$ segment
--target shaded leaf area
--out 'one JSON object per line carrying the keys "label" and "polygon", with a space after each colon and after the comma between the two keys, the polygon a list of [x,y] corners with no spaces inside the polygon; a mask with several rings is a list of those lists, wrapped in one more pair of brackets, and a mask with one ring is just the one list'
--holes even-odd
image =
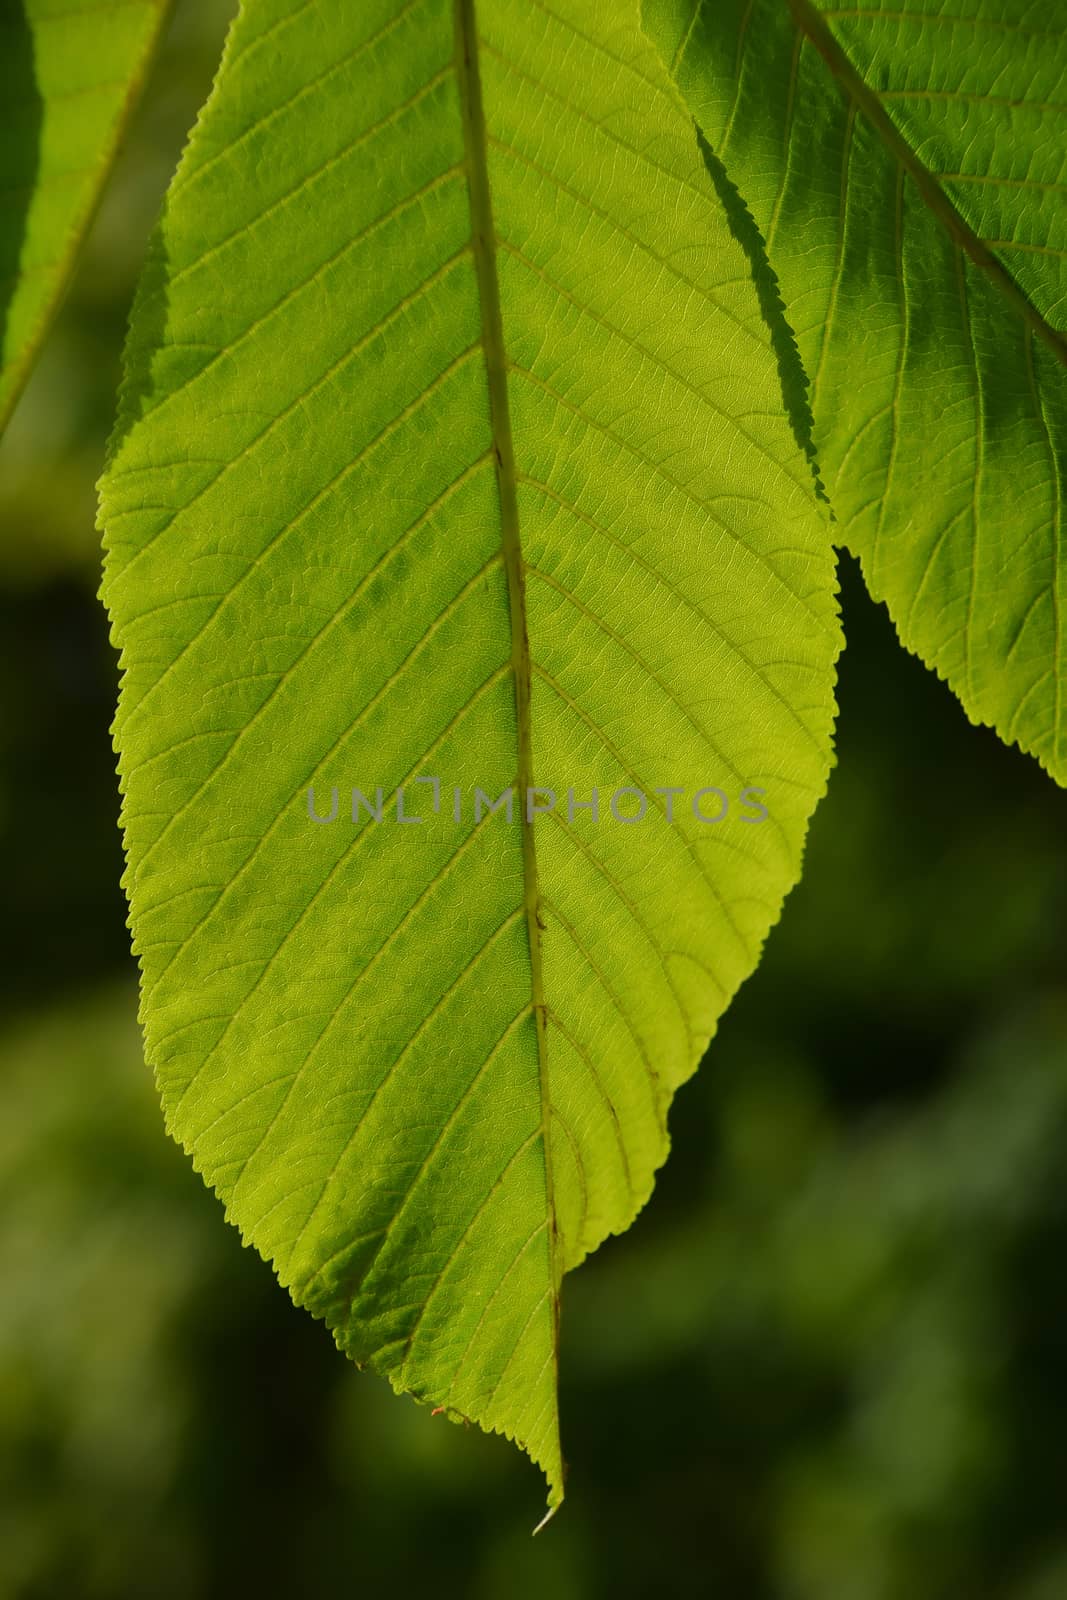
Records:
{"label": "shaded leaf area", "polygon": [[[43,892],[20,918],[21,974],[37,950],[51,998],[25,1016],[24,981],[4,959],[0,1056],[0,1433],[0,1587],[8,1594],[95,1600],[220,1600],[237,1590],[325,1599],[352,1584],[480,1600],[611,1600],[719,1592],[759,1600],[960,1600],[1059,1600],[1067,1567],[1060,1488],[1067,1470],[1062,1260],[1067,1241],[1062,1175],[1067,1157],[1067,1015],[1057,936],[1067,913],[1059,795],[988,734],[966,727],[948,693],[904,654],[849,563],[843,600],[851,644],[840,669],[839,767],[810,832],[807,872],[759,970],[726,1017],[701,1074],[681,1091],[656,1205],[573,1278],[564,1326],[563,1403],[573,1467],[568,1504],[543,1535],[531,1541],[529,1472],[504,1445],[395,1402],[383,1384],[352,1370],[239,1242],[176,1149],[160,1138],[158,1106],[141,1058],[132,977],[122,978],[122,916],[105,872],[74,901],[48,866],[58,829],[20,832],[16,848],[37,866]],[[92,701],[102,737],[110,679],[102,622],[88,585],[37,591],[24,694],[31,709],[16,752],[2,728],[2,782],[46,801],[70,775],[43,711],[51,704],[70,723]],[[64,823],[83,861],[114,856],[110,774],[79,761],[80,800]],[[98,641],[76,681],[53,670],[60,648],[49,618],[73,622]],[[84,955],[108,929],[115,987],[84,993]]]}
{"label": "shaded leaf area", "polygon": [[36,80],[32,35],[21,0],[13,0],[0,15],[0,90],[7,113],[0,186],[0,353],[7,350],[7,324],[12,300],[19,281],[19,267],[38,170],[43,104]]}
{"label": "shaded leaf area", "polygon": [[8,418],[64,291],[124,129],[136,103],[170,0],[97,0],[72,6],[65,0],[7,0],[0,12],[0,94],[5,112],[5,134],[0,155],[0,426]]}
{"label": "shaded leaf area", "polygon": [[887,602],[903,642],[952,685],[970,716],[1031,753],[1061,782],[1067,781],[1065,616],[1067,597],[1063,510],[1067,433],[1067,349],[1064,290],[1067,253],[1067,57],[1060,20],[1030,0],[969,0],[901,7],[891,0],[854,8],[817,7],[806,0],[646,0],[644,16],[700,126],[759,227],[810,382],[815,444],[843,541],[860,559],[872,593]]}
{"label": "shaded leaf area", "polygon": [[138,100],[52,326],[35,359],[24,390],[0,439],[0,588],[28,593],[53,578],[60,582],[75,573],[99,583],[100,541],[95,526],[97,480],[113,422],[124,338],[135,288],[166,190],[195,117],[209,93],[235,0],[183,0],[163,30],[152,68],[158,88]]}
{"label": "shaded leaf area", "polygon": [[[530,8],[505,1],[297,5],[261,0],[239,15],[214,90],[176,177],[135,309],[118,428],[102,490],[107,599],[125,672],[118,718],[129,892],[143,979],[142,1016],[170,1127],[253,1245],[350,1354],[420,1400],[517,1439],[562,1493],[556,1402],[559,1280],[642,1207],[667,1150],[666,1116],[797,878],[804,830],[827,775],[837,630],[832,557],[811,471],[783,413],[781,372],[741,250],[707,180],[689,118],[630,7],[613,16],[587,0]],[[550,788],[560,803],[530,827],[477,810],[476,795]],[[728,796],[721,826],[692,807],[706,785]],[[348,803],[353,790],[385,797],[384,820]],[[751,827],[740,802],[758,789],[769,817]]]}

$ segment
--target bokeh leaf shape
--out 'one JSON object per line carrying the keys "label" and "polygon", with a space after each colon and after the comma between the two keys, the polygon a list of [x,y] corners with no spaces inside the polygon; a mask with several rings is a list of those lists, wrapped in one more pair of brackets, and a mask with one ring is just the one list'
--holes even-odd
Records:
{"label": "bokeh leaf shape", "polygon": [[871,594],[886,602],[904,643],[950,683],[970,716],[1035,755],[1058,781],[1067,783],[1067,556],[1063,523],[1067,430],[1067,38],[1059,10],[1024,0],[874,0],[860,7],[818,6],[809,0],[645,0],[643,19],[716,155],[758,227],[807,371],[820,467],[847,547],[859,556]]}
{"label": "bokeh leaf shape", "polygon": [[[556,1390],[560,1278],[643,1205],[667,1149],[666,1114],[797,878],[805,824],[827,777],[838,631],[829,530],[783,408],[777,368],[746,263],[710,190],[688,116],[631,9],[588,0],[372,3],[247,0],[171,192],[133,317],[120,419],[102,489],[106,595],[124,671],[117,723],[132,922],[142,969],[142,1020],[171,1130],[299,1303],[327,1321],[345,1352],[421,1400],[514,1438],[546,1472],[552,1506],[563,1495]],[[522,805],[473,818],[474,788],[495,800],[509,788],[550,787],[560,802],[525,825]]]}
{"label": "bokeh leaf shape", "polygon": [[5,130],[0,152],[0,427],[7,421],[64,292],[131,113],[137,101],[171,0],[76,0],[6,0],[0,11],[0,102],[4,106]]}

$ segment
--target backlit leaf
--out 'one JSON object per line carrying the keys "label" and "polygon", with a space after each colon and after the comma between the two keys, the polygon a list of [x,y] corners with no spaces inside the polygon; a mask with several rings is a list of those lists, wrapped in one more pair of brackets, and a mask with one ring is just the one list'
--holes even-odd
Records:
{"label": "backlit leaf", "polygon": [[970,715],[1034,754],[1060,782],[1067,782],[1067,566],[1063,512],[1067,424],[1067,35],[1062,7],[1023,0],[882,0],[846,9],[796,0],[645,0],[644,19],[705,134],[760,228],[808,374],[819,464],[847,546],[859,556],[872,594],[886,601],[904,643],[949,681]]}
{"label": "backlit leaf", "polygon": [[[107,598],[125,670],[118,724],[131,913],[143,974],[142,1019],[170,1125],[242,1231],[351,1356],[423,1401],[516,1439],[547,1474],[552,1506],[563,1494],[556,1391],[560,1279],[602,1241],[630,1224],[667,1153],[666,1116],[798,875],[804,828],[828,773],[837,623],[828,528],[784,413],[776,364],[744,257],[708,184],[689,118],[631,8],[580,0],[408,0],[246,0],[166,209],[134,315],[119,425],[102,489]],[[557,805],[523,824],[522,791],[552,788]],[[494,800],[514,785],[516,812],[475,815],[476,787]]]}

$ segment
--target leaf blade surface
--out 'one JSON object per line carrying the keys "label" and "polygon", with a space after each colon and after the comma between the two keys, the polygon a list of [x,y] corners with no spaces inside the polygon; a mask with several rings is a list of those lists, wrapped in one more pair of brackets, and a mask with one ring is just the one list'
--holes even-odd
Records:
{"label": "leaf blade surface", "polygon": [[0,17],[0,84],[8,120],[0,171],[0,424],[6,424],[63,294],[132,109],[137,102],[171,0],[130,0],[119,6],[104,1],[72,8],[61,0],[13,0]]}
{"label": "leaf blade surface", "polygon": [[1043,9],[1021,0],[833,8],[799,0],[733,0],[717,7],[677,0],[646,0],[644,19],[702,127],[761,229],[808,375],[820,463],[846,544],[859,557],[872,595],[887,603],[903,642],[951,684],[969,715],[1033,754],[1060,783],[1067,781],[1064,627],[1067,587],[1063,524],[1067,423],[1065,267],[1067,263],[1067,50]]}
{"label": "leaf blade surface", "polygon": [[[120,420],[100,498],[108,552],[105,592],[125,670],[116,732],[143,1021],[171,1130],[300,1303],[327,1320],[343,1348],[418,1398],[519,1440],[562,1496],[556,1391],[559,1279],[643,1204],[666,1152],[665,1114],[796,879],[805,824],[827,776],[837,633],[832,558],[809,470],[782,415],[774,357],[741,256],[706,188],[690,122],[631,13],[609,20],[596,5],[406,4],[291,6],[259,0],[235,24],[215,90],[172,190],[133,320]],[[654,790],[688,785],[767,788],[768,823],[716,828]],[[471,806],[528,783],[556,788],[561,804],[526,827]],[[649,793],[643,823],[615,822],[609,796],[626,786]],[[353,786],[389,807],[380,823],[347,810]],[[598,786],[604,817],[571,807]]]}

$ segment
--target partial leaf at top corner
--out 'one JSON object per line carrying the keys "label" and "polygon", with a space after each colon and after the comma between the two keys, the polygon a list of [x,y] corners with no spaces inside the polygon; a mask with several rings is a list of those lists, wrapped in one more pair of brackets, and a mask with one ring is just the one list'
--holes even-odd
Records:
{"label": "partial leaf at top corner", "polygon": [[138,97],[171,0],[5,0],[0,6],[0,100],[4,117],[4,135],[0,145],[0,428],[5,424],[23,386],[68,281],[128,119]]}
{"label": "partial leaf at top corner", "polygon": [[[563,1495],[556,1389],[561,1276],[636,1215],[667,1152],[666,1115],[798,876],[805,825],[828,776],[837,631],[832,548],[809,468],[789,429],[770,340],[744,260],[707,185],[690,121],[630,6],[587,0],[244,0],[217,82],[171,191],[133,318],[120,418],[100,499],[108,555],[104,590],[124,671],[118,723],[128,875],[146,1038],[171,1130],[297,1300],[327,1321],[344,1350],[423,1402],[514,1438],[546,1472],[553,1506]],[[706,785],[733,796],[729,826],[699,821],[691,802]],[[644,821],[616,821],[609,802],[624,787],[648,797]],[[524,827],[522,790],[552,788],[559,804]],[[474,789],[494,799],[518,787],[517,815],[474,813]],[[768,820],[747,826],[737,800],[742,786],[761,787]],[[352,789],[386,806],[375,822]]]}
{"label": "partial leaf at top corner", "polygon": [[859,556],[872,594],[886,601],[903,641],[950,683],[970,715],[1033,754],[1060,783],[1067,782],[1067,551],[1064,521],[1067,426],[1067,15],[1060,0],[872,0],[859,6],[792,0],[645,0],[643,19],[706,136],[760,228],[807,371],[820,464],[845,544]]}

